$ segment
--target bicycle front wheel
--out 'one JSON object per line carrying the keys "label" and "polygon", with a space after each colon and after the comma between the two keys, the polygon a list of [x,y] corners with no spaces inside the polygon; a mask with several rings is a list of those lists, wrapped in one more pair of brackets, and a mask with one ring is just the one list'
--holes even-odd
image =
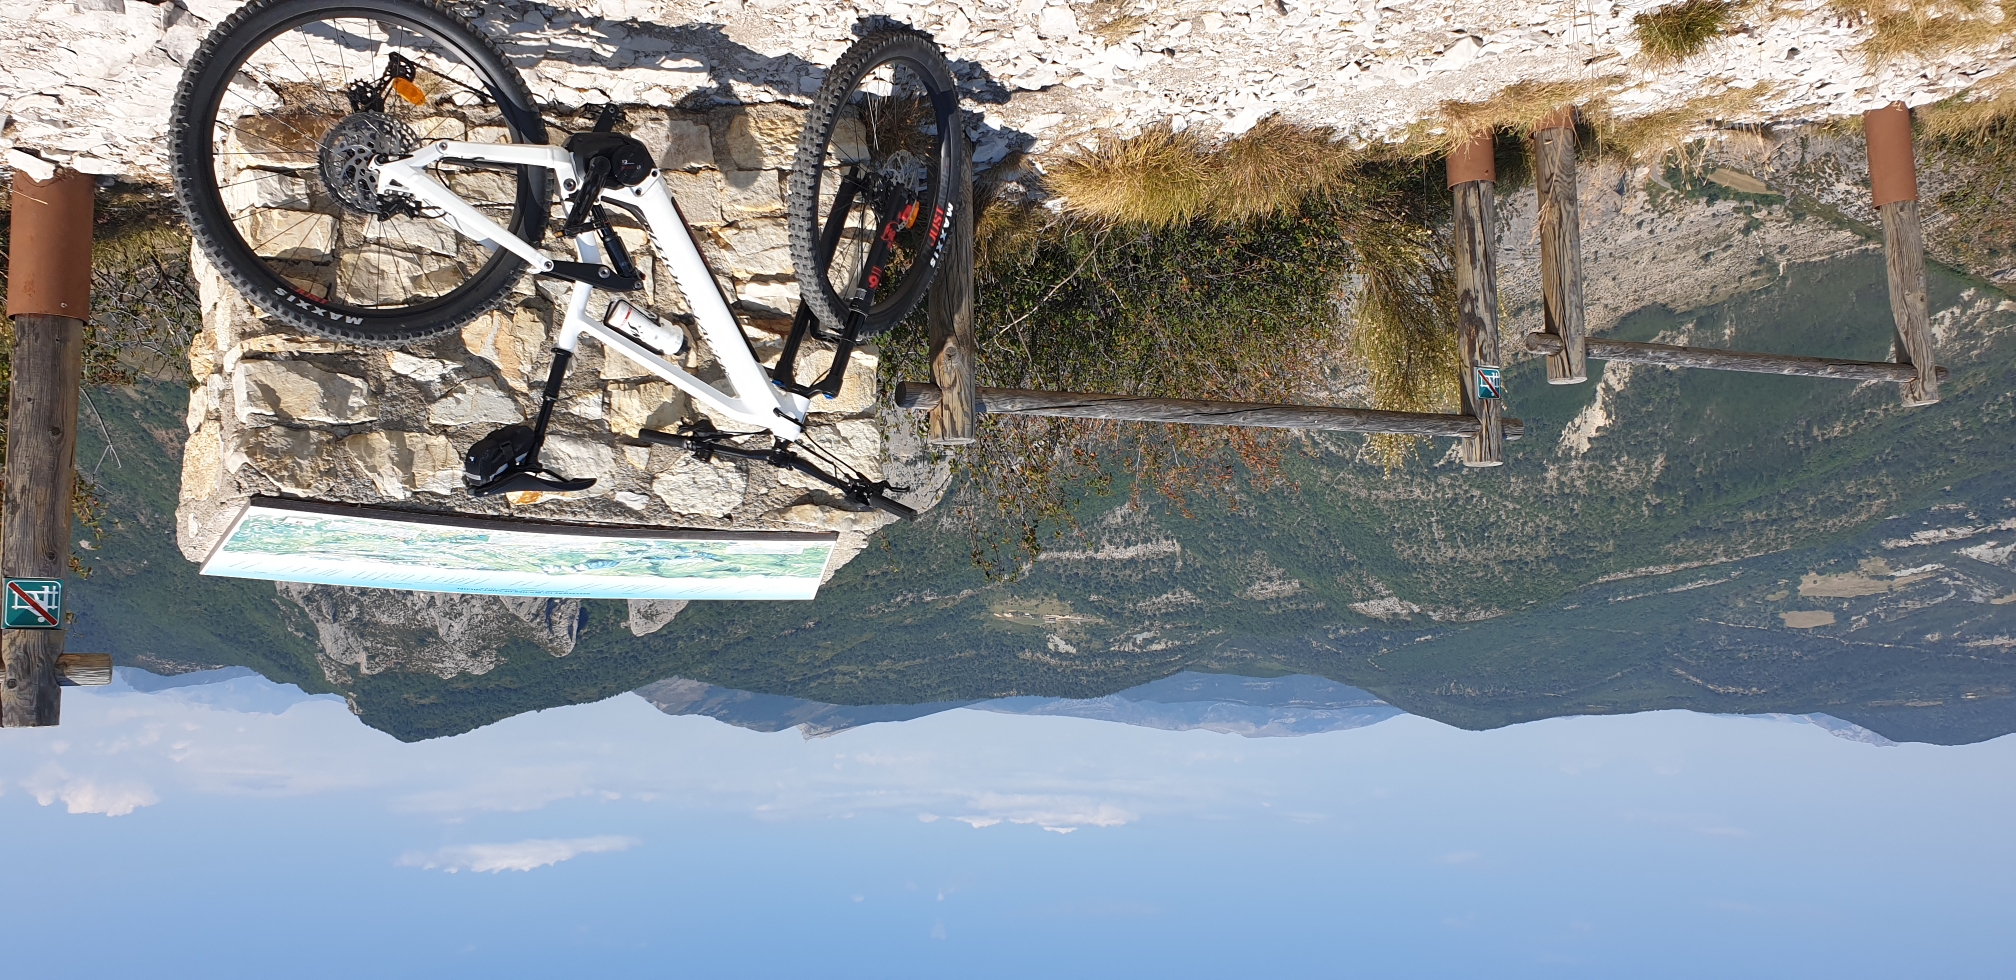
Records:
{"label": "bicycle front wheel", "polygon": [[[264,312],[311,334],[377,346],[396,346],[452,331],[505,300],[526,265],[514,252],[468,240],[413,198],[377,187],[377,164],[414,153],[425,140],[544,144],[545,129],[519,76],[495,45],[433,0],[256,0],[225,19],[204,42],[185,70],[170,119],[174,189],[199,248],[234,286]],[[427,173],[516,236],[535,243],[544,229],[548,191],[544,169],[440,162]]]}
{"label": "bicycle front wheel", "polygon": [[952,222],[971,219],[952,212],[955,140],[963,138],[955,79],[941,52],[928,36],[908,29],[873,33],[856,42],[828,72],[806,118],[789,183],[788,230],[801,296],[828,337],[841,334],[854,314],[861,318],[858,337],[874,336],[890,329],[924,299]]}

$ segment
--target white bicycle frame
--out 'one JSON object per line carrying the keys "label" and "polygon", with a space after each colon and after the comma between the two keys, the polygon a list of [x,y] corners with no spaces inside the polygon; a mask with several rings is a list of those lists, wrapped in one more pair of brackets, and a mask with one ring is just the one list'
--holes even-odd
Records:
{"label": "white bicycle frame", "polygon": [[[686,392],[719,415],[767,430],[786,443],[801,438],[809,400],[775,386],[739,326],[657,169],[636,187],[602,189],[600,200],[641,214],[650,242],[685,297],[705,340],[724,370],[731,395],[698,378],[587,313],[593,284],[574,282],[555,349],[573,353],[586,334]],[[574,155],[562,147],[539,144],[494,144],[438,140],[409,157],[379,164],[378,191],[396,190],[442,212],[440,219],[462,234],[493,250],[502,247],[524,258],[534,273],[552,271],[555,260],[500,226],[425,173],[426,168],[444,159],[542,168],[552,171],[565,195],[580,185]],[[593,267],[604,264],[598,235],[591,231],[573,237],[578,260]]]}

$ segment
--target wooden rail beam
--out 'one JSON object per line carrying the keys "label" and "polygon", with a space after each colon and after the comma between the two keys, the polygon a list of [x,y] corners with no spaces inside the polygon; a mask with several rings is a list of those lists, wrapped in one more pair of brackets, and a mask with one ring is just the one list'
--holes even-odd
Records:
{"label": "wooden rail beam", "polygon": [[957,169],[953,177],[955,199],[951,203],[950,228],[927,299],[927,329],[932,377],[941,390],[952,394],[931,411],[927,421],[928,441],[934,445],[963,445],[973,443],[977,436],[975,336],[973,324],[974,292],[974,230],[978,217],[972,202],[972,148],[961,127],[955,127],[955,140],[959,148]]}
{"label": "wooden rail beam", "polygon": [[[1919,367],[1907,364],[1810,357],[1658,344],[1626,342],[1591,338],[1586,343],[1588,358],[1676,367],[1877,382],[1914,383],[1920,375]],[[1529,351],[1548,354],[1558,353],[1562,346],[1560,338],[1544,333],[1529,333],[1525,343]],[[1948,375],[1945,368],[1935,368],[1934,377],[1942,380]]]}
{"label": "wooden rail beam", "polygon": [[1587,380],[1577,164],[1577,149],[1574,107],[1566,105],[1543,119],[1535,131],[1537,214],[1545,331],[1562,339],[1561,350],[1545,357],[1549,384],[1578,384]]}
{"label": "wooden rail beam", "polygon": [[[1396,412],[1317,406],[1132,397],[1122,395],[1052,392],[1018,389],[977,388],[976,412],[985,413],[1206,425],[1224,425],[1465,438],[1476,437],[1479,421],[1466,415]],[[897,384],[895,396],[898,407],[914,410],[932,410],[941,404],[942,392],[935,384],[903,380]],[[1523,435],[1523,422],[1508,418],[1499,420],[1504,439],[1517,440]]]}
{"label": "wooden rail beam", "polygon": [[60,677],[59,686],[101,686],[110,684],[113,677],[113,662],[110,654],[88,653],[63,653],[57,659],[57,670]]}
{"label": "wooden rail beam", "polygon": [[1882,217],[1888,285],[1896,333],[1893,360],[1916,369],[1903,392],[1904,403],[1911,406],[1931,405],[1940,401],[1929,309],[1922,230],[1919,217],[1910,112],[1903,102],[1893,102],[1889,106],[1864,113],[1873,200]]}
{"label": "wooden rail beam", "polygon": [[[67,570],[84,327],[88,316],[95,182],[89,176],[62,170],[44,182],[16,170],[10,231],[8,315],[14,319],[4,498],[0,500],[0,573],[9,579],[63,579]],[[0,634],[0,660],[4,660],[4,680],[0,680],[0,727],[54,726],[60,722],[60,663],[65,631],[59,628],[7,630]]]}
{"label": "wooden rail beam", "polygon": [[1503,463],[1502,405],[1501,388],[1491,388],[1500,367],[1498,300],[1495,281],[1495,170],[1493,134],[1488,131],[1476,134],[1454,147],[1447,159],[1447,180],[1454,198],[1455,275],[1458,307],[1457,341],[1462,373],[1460,381],[1462,414],[1477,419],[1476,433],[1464,439],[1464,464],[1473,467],[1497,466]]}

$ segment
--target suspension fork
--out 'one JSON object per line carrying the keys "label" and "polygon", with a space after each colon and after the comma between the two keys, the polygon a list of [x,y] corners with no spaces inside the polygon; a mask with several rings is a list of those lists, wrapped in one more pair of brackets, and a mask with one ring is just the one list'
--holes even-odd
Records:
{"label": "suspension fork", "polygon": [[[801,300],[782,354],[771,372],[774,383],[788,391],[805,396],[822,395],[830,399],[838,395],[852,351],[859,342],[859,331],[870,309],[897,234],[915,218],[917,204],[913,199],[899,211],[894,205],[895,191],[883,188],[876,206],[877,215],[893,215],[881,222],[867,256],[847,294],[848,315],[827,376],[812,386],[797,384],[794,365],[804,339],[814,324],[814,316],[808,305]],[[865,185],[850,171],[836,190],[834,203],[821,233],[818,258],[821,265],[829,263],[845,230],[846,214]]]}

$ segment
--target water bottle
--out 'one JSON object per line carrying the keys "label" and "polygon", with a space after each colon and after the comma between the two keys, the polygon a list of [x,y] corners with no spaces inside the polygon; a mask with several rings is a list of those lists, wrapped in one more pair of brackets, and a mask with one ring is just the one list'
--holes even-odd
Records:
{"label": "water bottle", "polygon": [[687,345],[687,338],[683,330],[668,330],[660,325],[646,312],[627,301],[618,299],[612,302],[605,313],[604,323],[611,328],[631,338],[644,347],[666,357],[674,357],[683,353]]}

